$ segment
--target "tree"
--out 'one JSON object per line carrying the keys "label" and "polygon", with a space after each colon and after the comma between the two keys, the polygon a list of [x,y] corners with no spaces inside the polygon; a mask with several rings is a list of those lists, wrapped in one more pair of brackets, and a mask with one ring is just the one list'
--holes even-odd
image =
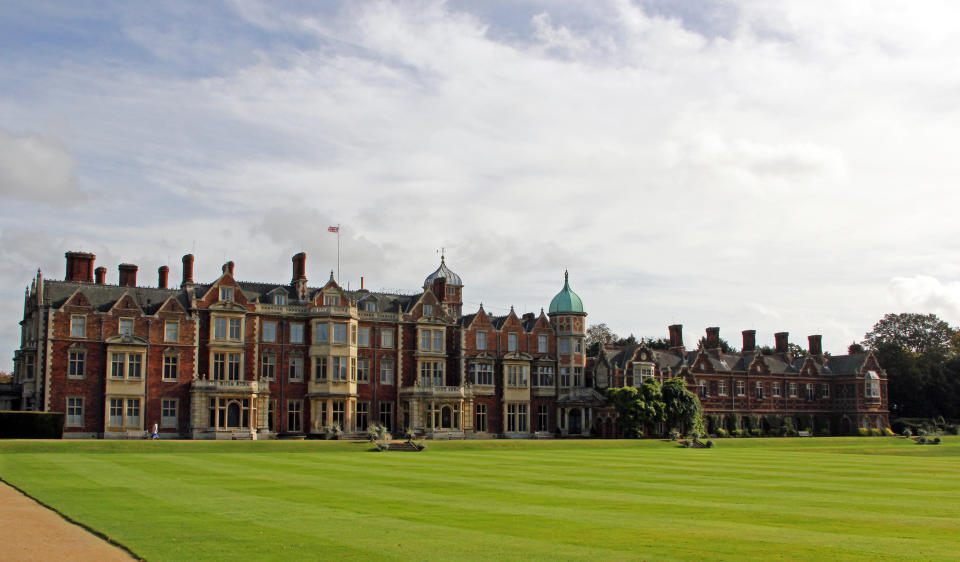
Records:
{"label": "tree", "polygon": [[[719,338],[719,343],[721,352],[731,354],[738,353],[738,350],[727,342],[724,338]],[[698,349],[702,350],[706,348],[706,338],[702,336],[698,342]]]}
{"label": "tree", "polygon": [[864,346],[856,342],[852,342],[848,347],[847,352],[851,355],[858,354],[862,354],[866,352]]}
{"label": "tree", "polygon": [[651,377],[646,379],[638,388],[628,387],[607,389],[607,397],[616,409],[618,414],[617,423],[624,436],[634,438],[642,436],[644,429],[649,430],[655,424],[664,420],[665,409],[660,386],[656,379]]}
{"label": "tree", "polygon": [[606,345],[610,344],[617,340],[617,335],[604,323],[588,326],[586,332],[587,356],[598,356],[601,348]]}
{"label": "tree", "polygon": [[649,338],[645,339],[645,341],[649,348],[656,350],[668,350],[670,347],[670,341],[667,339],[661,337],[656,339]]}
{"label": "tree", "polygon": [[865,335],[864,344],[869,348],[876,351],[883,344],[892,343],[905,350],[915,353],[922,353],[936,350],[945,351],[949,349],[950,342],[956,331],[945,322],[933,314],[926,314],[903,313],[899,314],[887,314],[875,324],[872,330]]}
{"label": "tree", "polygon": [[624,346],[634,345],[638,345],[639,343],[634,335],[630,334],[627,338],[620,338],[615,341],[614,345],[619,347]]}
{"label": "tree", "polygon": [[665,406],[665,420],[669,428],[678,430],[684,427],[702,434],[702,407],[697,396],[687,389],[685,380],[681,378],[671,378],[664,382],[662,388],[662,395]]}

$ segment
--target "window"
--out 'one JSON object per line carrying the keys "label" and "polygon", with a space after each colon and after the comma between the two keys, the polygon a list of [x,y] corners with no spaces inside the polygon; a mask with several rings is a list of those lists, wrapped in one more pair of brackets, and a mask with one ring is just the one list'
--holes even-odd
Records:
{"label": "window", "polygon": [[548,335],[538,335],[538,353],[548,353]]}
{"label": "window", "polygon": [[347,381],[348,357],[331,357],[331,379],[334,381]]}
{"label": "window", "polygon": [[121,353],[113,352],[111,355],[111,378],[121,379],[125,378],[130,379],[139,379],[141,375],[142,355],[135,353]]}
{"label": "window", "polygon": [[229,339],[232,341],[239,341],[241,338],[241,319],[237,318],[229,318]]}
{"label": "window", "polygon": [[760,399],[764,399],[764,391],[762,382],[756,381],[754,387],[755,385],[754,395],[755,393],[755,398]]}
{"label": "window", "polygon": [[829,384],[825,383],[824,383],[820,385],[820,394],[821,398],[828,399],[830,396],[830,388]]}
{"label": "window", "polygon": [[133,319],[127,318],[120,318],[119,323],[118,334],[123,337],[133,337],[134,323]]}
{"label": "window", "polygon": [[226,301],[230,302],[234,301],[234,287],[219,287],[219,301]]}
{"label": "window", "polygon": [[440,329],[433,330],[429,329],[420,329],[420,350],[425,351],[443,351],[444,347],[444,330]]}
{"label": "window", "polygon": [[213,353],[213,380],[224,380],[225,376],[226,362],[226,353]]}
{"label": "window", "polygon": [[70,335],[74,338],[85,338],[86,318],[87,317],[75,315],[71,316],[70,327]]}
{"label": "window", "polygon": [[811,401],[816,399],[815,387],[814,384],[808,383],[805,386],[807,400]]}
{"label": "window", "polygon": [[423,314],[424,316],[428,316],[433,315],[433,306],[430,304],[425,304],[423,307]]}
{"label": "window", "polygon": [[140,400],[136,399],[126,399],[126,417],[125,424],[131,426],[140,426]]}
{"label": "window", "polygon": [[214,339],[222,341],[226,340],[227,334],[227,323],[226,318],[214,318]]}
{"label": "window", "polygon": [[351,338],[351,342],[350,340],[351,345],[357,345],[358,335],[358,328],[355,324],[350,326]]}
{"label": "window", "polygon": [[341,400],[334,400],[332,403],[332,424],[342,430],[345,428],[345,403]]}
{"label": "window", "polygon": [[382,329],[381,332],[381,348],[394,348],[394,333],[392,329]]}
{"label": "window", "polygon": [[369,347],[371,339],[371,327],[360,327],[359,332],[358,345],[362,347]]}
{"label": "window", "polygon": [[83,378],[85,374],[85,360],[86,354],[85,350],[72,350],[68,352],[68,377]]}
{"label": "window", "polygon": [[718,382],[718,395],[723,396],[727,396],[728,394],[728,386],[726,381],[722,380]]}
{"label": "window", "polygon": [[303,381],[303,367],[304,365],[302,357],[289,357],[289,367],[288,371],[290,381]]}
{"label": "window", "polygon": [[560,387],[570,387],[571,384],[570,369],[569,367],[560,367]]}
{"label": "window", "polygon": [[528,404],[509,403],[507,406],[507,432],[524,432],[528,431],[528,427],[527,423],[528,417]]}
{"label": "window", "polygon": [[314,365],[314,381],[327,381],[327,357],[316,357]]}
{"label": "window", "polygon": [[699,398],[704,399],[708,397],[708,390],[707,381],[701,380],[698,385],[699,391]]}
{"label": "window", "polygon": [[775,397],[780,397],[781,395],[781,383],[779,382],[773,382],[772,385],[772,395]]}
{"label": "window", "polygon": [[573,372],[573,387],[583,387],[583,367],[574,367]]}
{"label": "window", "polygon": [[471,384],[484,385],[490,386],[494,384],[493,377],[493,364],[489,363],[470,363],[469,368],[468,379]]}
{"label": "window", "polygon": [[389,358],[382,358],[380,364],[380,384],[393,384],[393,375],[394,367],[393,360]]}
{"label": "window", "polygon": [[880,399],[880,387],[878,374],[874,371],[868,371],[865,378],[866,378],[864,388],[864,394],[866,398],[873,398]]}
{"label": "window", "polygon": [[24,356],[23,366],[24,372],[24,380],[33,380],[34,376],[35,360],[35,356],[31,353],[29,353]]}
{"label": "window", "polygon": [[583,349],[583,340],[577,338],[575,339],[574,340],[574,352],[577,353],[582,353]]}
{"label": "window", "polygon": [[536,377],[533,380],[534,386],[547,387],[554,387],[554,367],[551,365],[542,365],[537,367],[538,372]]}
{"label": "window", "polygon": [[476,350],[486,350],[486,336],[487,336],[486,332],[476,332]]}
{"label": "window", "polygon": [[324,344],[329,342],[329,324],[325,323],[318,323],[315,328],[315,343]]}
{"label": "window", "polygon": [[508,352],[512,352],[517,351],[518,347],[518,333],[508,333]]}
{"label": "window", "polygon": [[634,382],[633,386],[637,386],[642,385],[643,381],[654,376],[654,366],[649,363],[635,363],[633,366],[633,374]]}
{"label": "window", "polygon": [[273,305],[284,306],[287,304],[287,295],[281,294],[275,294],[273,297]]}
{"label": "window", "polygon": [[164,325],[164,341],[169,342],[179,342],[179,322],[175,320],[172,321],[166,321]]}
{"label": "window", "polygon": [[289,324],[289,343],[300,344],[304,342],[304,325],[299,323]]}
{"label": "window", "polygon": [[170,428],[177,428],[177,406],[178,404],[177,399],[172,399],[164,398],[161,402],[161,427]]}
{"label": "window", "polygon": [[393,427],[393,402],[379,402],[379,424],[385,427],[388,431],[392,431]]}
{"label": "window", "polygon": [[240,380],[240,371],[241,353],[229,353],[227,357],[228,379],[232,381]]}
{"label": "window", "polygon": [[371,299],[364,302],[364,311],[369,312],[376,312],[376,303],[375,301]]}
{"label": "window", "polygon": [[545,432],[549,431],[549,412],[547,404],[539,404],[537,411],[537,431]]}
{"label": "window", "polygon": [[230,381],[240,380],[240,369],[241,353],[232,353],[214,352],[213,359],[214,366],[213,370],[214,374],[214,380],[232,380]]}
{"label": "window", "polygon": [[744,381],[740,380],[736,381],[735,382],[736,396],[744,396],[745,394],[745,385]]}
{"label": "window", "polygon": [[83,426],[83,397],[67,397],[66,420],[66,425],[71,426]]}
{"label": "window", "polygon": [[358,402],[356,406],[356,418],[355,416],[356,427],[358,431],[366,431],[369,424],[369,402]]}
{"label": "window", "polygon": [[163,366],[162,379],[166,381],[176,381],[178,378],[178,370],[179,356],[176,354],[168,353],[163,356]]}
{"label": "window", "polygon": [[276,362],[277,360],[276,355],[270,354],[263,354],[261,361],[261,375],[264,380],[274,380],[276,371]]}
{"label": "window", "polygon": [[324,295],[324,306],[338,306],[340,298],[336,295]]}
{"label": "window", "polygon": [[302,414],[303,402],[300,400],[288,400],[287,405],[287,431],[294,432],[298,432],[302,431]]}
{"label": "window", "polygon": [[506,386],[513,387],[528,387],[528,367],[524,365],[506,365]]}
{"label": "window", "polygon": [[475,409],[475,430],[479,432],[487,432],[487,408],[486,404],[476,404]]}
{"label": "window", "polygon": [[110,426],[122,426],[124,422],[123,410],[124,400],[116,398],[110,398],[109,419],[108,421]]}
{"label": "window", "polygon": [[444,363],[439,361],[423,361],[420,365],[420,384],[426,386],[443,386],[444,380]]}
{"label": "window", "polygon": [[363,383],[369,382],[369,377],[370,359],[367,357],[360,357],[357,361],[357,381]]}
{"label": "window", "polygon": [[277,341],[277,322],[273,321],[263,321],[262,342],[273,343]]}
{"label": "window", "polygon": [[797,383],[793,382],[791,382],[788,387],[789,393],[789,397],[792,398],[796,398],[797,396]]}

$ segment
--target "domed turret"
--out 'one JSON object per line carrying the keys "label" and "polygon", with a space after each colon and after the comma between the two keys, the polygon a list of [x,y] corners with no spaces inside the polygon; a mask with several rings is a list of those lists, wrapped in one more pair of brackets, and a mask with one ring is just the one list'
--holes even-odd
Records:
{"label": "domed turret", "polygon": [[445,310],[455,318],[459,318],[462,313],[462,294],[463,284],[460,276],[455,273],[446,266],[445,261],[445,256],[441,255],[441,264],[437,269],[424,280],[424,290],[430,289],[440,299]]}
{"label": "domed turret", "polygon": [[445,256],[441,256],[441,265],[431,274],[424,280],[424,287],[428,287],[433,285],[435,280],[440,279],[444,279],[447,286],[458,286],[462,287],[463,283],[460,277],[446,266],[445,261]]}
{"label": "domed turret", "polygon": [[563,289],[552,299],[549,308],[549,314],[560,314],[569,313],[584,314],[584,308],[580,297],[569,287],[569,274],[565,270],[565,280]]}

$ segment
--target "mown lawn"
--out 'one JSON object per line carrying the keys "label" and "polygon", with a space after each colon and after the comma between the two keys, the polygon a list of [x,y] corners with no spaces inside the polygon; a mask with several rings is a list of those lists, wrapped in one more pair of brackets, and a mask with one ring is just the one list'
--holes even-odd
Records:
{"label": "mown lawn", "polygon": [[80,442],[0,441],[0,477],[72,518],[102,532],[148,560],[217,559],[584,559],[955,559],[960,553],[960,438],[946,437],[942,446],[920,446],[902,438],[720,439],[715,449],[694,450],[659,441],[502,441],[430,442],[423,453],[375,453],[368,444],[344,442]]}

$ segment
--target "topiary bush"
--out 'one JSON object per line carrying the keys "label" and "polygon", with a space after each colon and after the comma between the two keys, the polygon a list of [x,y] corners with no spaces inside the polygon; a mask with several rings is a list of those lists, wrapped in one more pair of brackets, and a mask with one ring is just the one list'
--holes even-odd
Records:
{"label": "topiary bush", "polygon": [[717,428],[716,433],[717,437],[724,438],[728,437],[730,433],[726,430],[722,428]]}
{"label": "topiary bush", "polygon": [[862,427],[858,427],[858,435],[861,436],[870,436],[870,432],[869,428]]}
{"label": "topiary bush", "polygon": [[918,444],[926,444],[927,442],[927,438],[925,437],[920,437],[916,440]]}
{"label": "topiary bush", "polygon": [[909,428],[906,428],[902,430],[902,435],[907,438],[911,438],[913,434]]}
{"label": "topiary bush", "polygon": [[895,434],[894,433],[891,428],[887,427],[884,427],[882,431],[882,435],[887,436],[892,436]]}
{"label": "topiary bush", "polygon": [[933,439],[932,443],[935,444],[939,444],[941,443],[941,439],[938,437],[937,437]]}
{"label": "topiary bush", "polygon": [[755,437],[761,437],[762,435],[762,431],[758,426],[757,428],[753,428],[749,430],[749,432],[750,436]]}
{"label": "topiary bush", "polygon": [[64,419],[64,413],[52,412],[12,411],[0,411],[0,438],[31,439],[62,439]]}
{"label": "topiary bush", "polygon": [[706,447],[709,448],[713,448],[715,445],[713,441],[712,440],[708,440],[706,443]]}

